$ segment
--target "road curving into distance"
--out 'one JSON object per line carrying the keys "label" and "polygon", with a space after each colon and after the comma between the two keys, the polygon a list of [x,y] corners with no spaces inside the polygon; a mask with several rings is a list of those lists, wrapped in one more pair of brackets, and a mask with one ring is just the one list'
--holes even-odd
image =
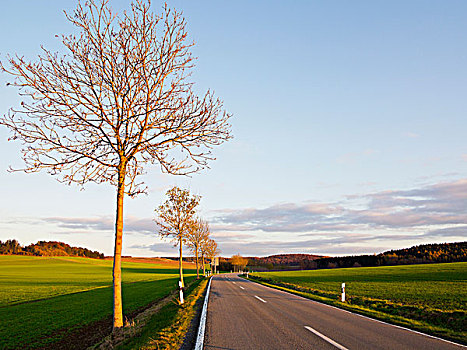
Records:
{"label": "road curving into distance", "polygon": [[245,280],[233,274],[213,276],[209,298],[204,345],[205,350],[240,350],[306,349],[374,350],[381,349],[407,350],[411,349],[434,350],[466,349],[467,347],[377,321],[288,293]]}

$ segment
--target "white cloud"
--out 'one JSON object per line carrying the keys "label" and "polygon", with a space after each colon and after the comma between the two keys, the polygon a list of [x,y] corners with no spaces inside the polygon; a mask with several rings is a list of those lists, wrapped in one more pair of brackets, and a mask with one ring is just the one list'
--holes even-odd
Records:
{"label": "white cloud", "polygon": [[[264,255],[280,253],[351,254],[375,252],[423,243],[466,240],[467,234],[467,178],[455,181],[437,183],[407,190],[392,190],[348,196],[338,203],[319,203],[310,201],[299,203],[282,203],[263,208],[247,208],[239,210],[227,209],[214,211],[209,219],[213,238],[217,241],[224,255],[228,256],[239,252],[246,255]],[[12,218],[3,222],[4,230],[20,222],[32,226],[41,226],[43,231],[51,229],[53,233],[87,235],[91,233],[97,233],[111,237],[114,230],[114,218],[110,216],[86,217]],[[158,240],[156,225],[152,218],[141,218],[130,216],[124,219],[124,230],[130,239],[129,251],[161,255],[175,255],[172,243]],[[360,203],[356,209],[355,202]]]}
{"label": "white cloud", "polygon": [[[260,251],[273,253],[278,248],[304,252],[308,249],[330,253],[336,251],[336,245],[343,252],[347,246],[349,252],[357,252],[353,244],[360,244],[360,252],[364,252],[385,242],[389,250],[395,242],[406,242],[405,245],[418,244],[422,242],[431,242],[446,238],[453,240],[461,240],[467,236],[467,178],[455,181],[438,183],[407,190],[395,190],[349,196],[346,201],[335,203],[289,203],[274,205],[266,208],[216,211],[212,221],[214,231],[229,232],[246,232],[257,233],[255,238],[241,240],[227,239],[219,234],[219,240],[227,249],[243,248],[247,251],[253,251],[249,245],[260,247]],[[273,233],[284,235],[284,241],[275,241],[269,238]],[[356,200],[362,204],[360,209],[354,209],[353,204]],[[253,241],[261,236],[265,238],[259,243]],[[303,241],[296,239],[301,237],[314,238]]]}
{"label": "white cloud", "polygon": [[[42,221],[54,224],[61,228],[68,229],[72,234],[74,230],[87,231],[114,231],[115,227],[115,218],[108,216],[102,216],[98,217],[83,218],[71,217],[53,217],[43,218]],[[124,231],[128,233],[155,234],[157,231],[155,223],[152,219],[146,218],[139,218],[132,216],[124,218]]]}
{"label": "white cloud", "polygon": [[405,136],[409,138],[419,138],[420,136],[419,134],[412,132],[405,132],[404,135]]}

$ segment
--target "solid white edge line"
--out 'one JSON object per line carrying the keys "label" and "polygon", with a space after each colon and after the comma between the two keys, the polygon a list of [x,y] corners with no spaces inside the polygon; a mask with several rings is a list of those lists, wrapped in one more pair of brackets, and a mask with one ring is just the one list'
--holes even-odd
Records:
{"label": "solid white edge line", "polygon": [[254,295],[256,296],[253,296],[264,303],[268,303],[266,301],[258,296]]}
{"label": "solid white edge line", "polygon": [[367,319],[373,321],[387,325],[401,329],[414,333],[438,340],[458,346],[463,348],[467,348],[467,346],[459,343],[428,334],[418,331],[401,326],[373,318],[354,312],[347,310],[334,306],[315,300],[296,294],[276,288],[268,286],[263,285],[259,283],[249,279],[248,280],[244,280],[261,285],[265,287],[273,289],[295,296],[313,302],[348,313]]}
{"label": "solid white edge line", "polygon": [[304,328],[308,330],[321,338],[331,344],[337,348],[341,350],[348,350],[347,348],[343,346],[331,339],[324,335],[312,328],[308,326],[304,326]]}
{"label": "solid white edge line", "polygon": [[204,341],[205,330],[207,314],[207,308],[212,278],[212,276],[209,281],[203,306],[202,313],[201,312],[200,322],[198,330],[197,338],[195,346],[195,350],[201,350],[203,349]]}

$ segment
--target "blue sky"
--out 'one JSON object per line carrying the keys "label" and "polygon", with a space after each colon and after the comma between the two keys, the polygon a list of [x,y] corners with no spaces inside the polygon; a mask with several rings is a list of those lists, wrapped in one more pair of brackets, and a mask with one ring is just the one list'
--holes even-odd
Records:
{"label": "blue sky", "polygon": [[[144,178],[150,190],[148,195],[125,200],[126,226],[123,254],[143,256],[177,255],[171,244],[158,239],[153,219],[155,207],[163,201],[166,190],[173,185],[185,187],[202,196],[201,213],[210,223],[223,254],[265,255],[277,253],[309,253],[330,255],[371,253],[423,243],[461,241],[467,237],[467,144],[465,137],[467,126],[467,30],[465,1],[177,1],[168,1],[168,5],[182,11],[187,19],[189,36],[197,43],[193,50],[198,59],[193,75],[198,93],[213,89],[234,116],[232,121],[234,139],[213,151],[218,160],[211,163],[211,169],[187,178],[164,175],[154,166]],[[8,130],[0,128],[0,181],[3,187],[0,202],[0,240],[15,237],[25,244],[42,240],[59,240],[112,254],[113,246],[114,189],[109,185],[88,185],[84,191],[63,185],[47,174],[6,173],[8,166],[21,166],[19,145],[8,141]],[[13,53],[33,57],[39,53],[41,45],[57,51],[64,50],[55,35],[73,31],[61,12],[75,8],[76,1],[34,1],[18,0],[4,4],[0,16],[0,60]],[[16,90],[4,86],[8,76],[0,75],[0,112],[20,103]],[[129,1],[112,1],[113,6],[121,11]],[[163,4],[154,0],[151,7],[158,12]]]}

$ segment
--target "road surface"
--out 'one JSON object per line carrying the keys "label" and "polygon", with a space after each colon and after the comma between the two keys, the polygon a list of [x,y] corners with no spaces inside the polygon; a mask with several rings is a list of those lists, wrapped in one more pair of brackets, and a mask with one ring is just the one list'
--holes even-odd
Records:
{"label": "road surface", "polygon": [[299,349],[366,350],[387,349],[402,350],[415,349],[430,350],[467,349],[465,347],[373,320],[294,295],[245,280],[232,273],[213,277],[208,306],[204,350],[229,350],[238,349],[245,350]]}

